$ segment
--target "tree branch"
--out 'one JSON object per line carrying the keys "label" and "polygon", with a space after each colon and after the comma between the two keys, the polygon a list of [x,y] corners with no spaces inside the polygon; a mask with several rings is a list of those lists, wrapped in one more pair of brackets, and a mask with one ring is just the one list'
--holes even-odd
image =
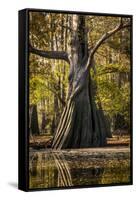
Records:
{"label": "tree branch", "polygon": [[93,48],[90,52],[90,53],[87,66],[89,67],[91,60],[93,57],[95,53],[104,41],[111,37],[113,35],[117,32],[120,31],[120,30],[131,26],[131,24],[125,24],[123,25],[122,19],[121,17],[120,23],[112,30],[105,33],[97,42]]}
{"label": "tree branch", "polygon": [[100,38],[94,47],[91,52],[92,55],[94,55],[94,54],[103,42],[113,35],[113,34],[122,29],[131,26],[129,25],[125,25],[123,26],[119,26],[114,29],[113,30],[106,33]]}
{"label": "tree branch", "polygon": [[67,52],[63,51],[46,51],[40,50],[35,48],[30,45],[29,46],[29,52],[49,59],[58,59],[66,61],[68,64],[69,62],[68,56]]}
{"label": "tree branch", "polygon": [[56,91],[50,88],[48,88],[49,90],[55,94],[58,98],[61,104],[64,106],[66,105],[66,103]]}

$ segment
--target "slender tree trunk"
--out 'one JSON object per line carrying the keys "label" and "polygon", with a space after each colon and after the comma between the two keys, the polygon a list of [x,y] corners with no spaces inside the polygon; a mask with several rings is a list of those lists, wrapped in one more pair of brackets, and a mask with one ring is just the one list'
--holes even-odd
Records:
{"label": "slender tree trunk", "polygon": [[[68,21],[68,17],[66,18],[66,22],[64,19],[62,14],[61,25],[62,23],[61,36],[61,50],[64,51],[64,49],[67,53],[67,28],[64,32],[64,23],[66,23],[66,25]],[[66,64],[63,60],[62,62],[62,66],[61,70],[62,72],[62,76],[61,91],[61,98],[65,101],[66,94],[65,93],[65,84],[64,84],[66,72],[65,73],[66,68],[65,64]]]}
{"label": "slender tree trunk", "polygon": [[31,106],[32,111],[31,109],[30,125],[30,131],[32,135],[39,135],[39,128],[38,119],[37,108],[37,104],[36,106],[35,104]]}
{"label": "slender tree trunk", "polygon": [[69,87],[68,102],[62,114],[58,128],[53,141],[52,147],[56,149],[71,148],[82,148],[91,147],[104,146],[106,143],[106,136],[103,130],[103,125],[102,120],[99,116],[98,111],[95,104],[94,97],[90,82],[91,80],[89,69],[90,68],[86,68],[88,57],[87,34],[85,24],[85,20],[84,16],[73,15],[72,24],[73,33],[71,43],[71,51],[70,66],[69,83]]}
{"label": "slender tree trunk", "polygon": [[40,114],[42,114],[41,127],[41,132],[44,133],[45,133],[46,125],[46,118],[45,105],[45,99],[42,99],[41,102],[42,113]]}

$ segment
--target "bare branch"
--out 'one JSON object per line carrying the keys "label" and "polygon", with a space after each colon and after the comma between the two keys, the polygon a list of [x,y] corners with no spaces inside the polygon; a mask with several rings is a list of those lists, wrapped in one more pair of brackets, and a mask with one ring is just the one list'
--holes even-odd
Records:
{"label": "bare branch", "polygon": [[101,45],[102,43],[103,45],[103,41],[104,42],[113,35],[117,32],[120,31],[120,30],[131,26],[130,24],[124,24],[123,26],[123,22],[121,17],[120,22],[113,30],[112,30],[105,33],[97,42],[93,48],[90,52],[90,53],[87,66],[89,67],[91,60],[93,57],[95,53]]}
{"label": "bare branch", "polygon": [[66,61],[68,64],[69,62],[68,56],[67,52],[63,51],[46,51],[40,50],[35,48],[30,45],[29,46],[29,52],[30,52],[37,55],[50,59],[58,59]]}
{"label": "bare branch", "polygon": [[97,50],[101,44],[115,33],[120,30],[129,26],[127,25],[123,26],[119,26],[111,31],[108,32],[103,35],[100,39],[99,41],[98,39],[98,41],[94,47],[91,53],[93,55]]}
{"label": "bare branch", "polygon": [[45,85],[45,87],[57,96],[61,104],[64,106],[66,105],[66,102],[62,99],[60,95],[56,90],[51,88],[52,87],[46,87]]}

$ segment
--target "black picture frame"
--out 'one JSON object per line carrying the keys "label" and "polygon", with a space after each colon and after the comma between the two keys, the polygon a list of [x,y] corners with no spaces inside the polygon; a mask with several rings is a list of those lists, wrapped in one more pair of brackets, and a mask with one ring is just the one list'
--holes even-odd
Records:
{"label": "black picture frame", "polygon": [[[133,127],[133,72],[133,15],[123,14],[100,13],[87,12],[75,11],[53,10],[39,9],[32,9],[28,8],[30,9],[24,9],[19,11],[19,26],[18,24],[19,30],[19,76],[18,74],[19,80],[18,79],[19,87],[19,114],[19,118],[18,125],[19,123],[18,147],[19,151],[18,156],[18,170],[19,168],[18,177],[18,187],[20,190],[27,191],[32,191],[62,189],[83,188],[98,187],[113,186],[132,185],[133,183]],[[131,106],[130,117],[130,124],[131,122],[130,129],[131,134],[130,139],[130,149],[131,153],[130,160],[130,182],[128,183],[104,184],[84,185],[76,186],[61,187],[41,188],[29,188],[29,66],[29,12],[43,12],[52,13],[75,14],[89,15],[98,16],[109,16],[126,17],[130,18],[131,24],[131,30],[130,34],[131,36],[130,51],[131,75],[130,79],[131,79],[130,83],[131,87],[131,95],[130,93],[131,98],[130,102]]]}

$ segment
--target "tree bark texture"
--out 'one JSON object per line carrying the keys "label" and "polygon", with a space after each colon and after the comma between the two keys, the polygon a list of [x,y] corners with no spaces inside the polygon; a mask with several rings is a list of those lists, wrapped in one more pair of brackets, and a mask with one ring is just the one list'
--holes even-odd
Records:
{"label": "tree bark texture", "polygon": [[58,128],[53,140],[52,148],[58,149],[69,148],[82,148],[103,146],[107,143],[106,142],[105,128],[103,125],[103,121],[96,107],[94,99],[93,91],[91,86],[90,68],[85,69],[88,59],[87,35],[85,27],[85,18],[82,16],[73,15],[72,24],[73,33],[71,43],[70,66],[69,83],[69,87],[68,102],[62,114]]}

